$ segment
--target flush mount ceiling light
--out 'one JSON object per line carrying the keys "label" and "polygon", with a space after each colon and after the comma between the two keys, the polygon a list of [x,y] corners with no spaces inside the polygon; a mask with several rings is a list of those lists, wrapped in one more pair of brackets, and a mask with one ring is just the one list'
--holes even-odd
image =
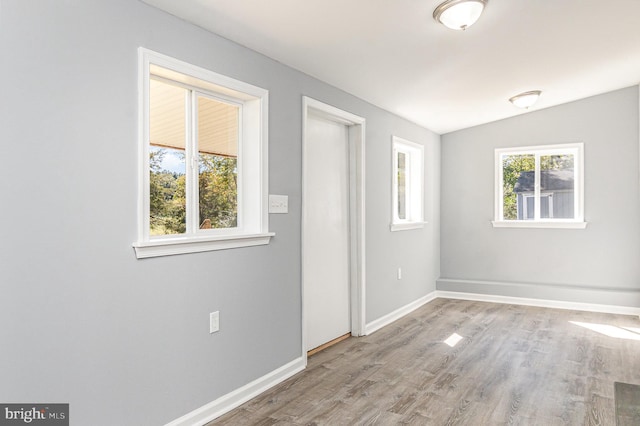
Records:
{"label": "flush mount ceiling light", "polygon": [[530,91],[521,93],[510,98],[509,101],[514,105],[520,108],[527,109],[536,103],[541,93],[541,90]]}
{"label": "flush mount ceiling light", "polygon": [[474,24],[479,18],[488,0],[447,0],[439,5],[433,12],[434,19],[449,28],[456,30],[464,30]]}

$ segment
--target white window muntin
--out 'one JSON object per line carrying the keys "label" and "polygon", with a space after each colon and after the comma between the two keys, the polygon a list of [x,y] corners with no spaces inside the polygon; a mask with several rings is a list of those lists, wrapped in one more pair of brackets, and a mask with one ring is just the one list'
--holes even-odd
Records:
{"label": "white window muntin", "polygon": [[[138,202],[138,240],[133,244],[138,258],[161,256],[268,244],[273,233],[268,232],[268,91],[263,89],[143,48],[139,48],[139,140],[140,170],[138,181],[140,195]],[[150,209],[149,176],[150,107],[149,102],[150,87],[149,82],[151,78],[166,81],[223,102],[241,105],[238,154],[238,227],[232,228],[194,231],[198,220],[193,220],[197,212],[186,212],[192,224],[187,224],[187,234],[150,237],[149,218]],[[196,128],[193,115],[189,120],[186,149],[192,150],[197,149],[192,142]],[[194,188],[192,175],[191,201],[186,208],[193,210],[197,196],[193,197]],[[192,167],[187,163],[187,174]],[[190,102],[196,101],[194,95]]]}
{"label": "white window muntin", "polygon": [[[390,227],[392,231],[420,228],[424,226],[424,146],[419,144],[394,136],[392,138],[392,222]],[[400,152],[405,155],[405,218],[400,218],[398,209],[399,203],[398,160]]]}
{"label": "white window muntin", "polygon": [[[494,227],[529,227],[570,228],[585,228],[584,215],[584,143],[562,144],[522,147],[500,148],[495,150],[495,219],[492,223]],[[541,194],[540,179],[540,158],[544,156],[570,154],[574,156],[574,218],[540,218],[540,202],[536,203],[534,220],[504,220],[503,189],[503,157],[514,155],[531,155],[535,156],[534,191],[534,196],[539,200]]]}

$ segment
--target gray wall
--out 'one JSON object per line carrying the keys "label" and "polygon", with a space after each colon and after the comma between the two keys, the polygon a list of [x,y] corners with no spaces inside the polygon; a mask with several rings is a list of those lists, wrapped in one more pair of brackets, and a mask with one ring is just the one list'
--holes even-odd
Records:
{"label": "gray wall", "polygon": [[[628,88],[500,121],[443,135],[442,139],[441,256],[441,277],[438,281],[438,289],[467,292],[640,307],[640,260],[639,135],[638,86]],[[492,228],[491,222],[494,212],[494,148],[539,145],[584,141],[585,169],[585,216],[588,226],[585,230]]]}
{"label": "gray wall", "polygon": [[[135,0],[0,0],[0,139],[3,149],[0,221],[0,402],[70,402],[73,425],[157,425],[173,420],[301,356],[300,226],[301,192],[301,123],[303,94],[366,117],[367,319],[371,321],[433,291],[439,272],[439,136],[292,69]],[[137,260],[130,244],[136,239],[137,173],[137,49],[139,45],[270,90],[270,193],[289,195],[289,215],[271,215],[269,228],[277,233],[269,246]],[[389,232],[391,188],[391,134],[425,144],[427,156],[427,213],[430,223],[424,230],[393,233]],[[208,334],[208,312],[220,310],[221,332]],[[394,271],[401,265],[406,279],[397,282]]]}

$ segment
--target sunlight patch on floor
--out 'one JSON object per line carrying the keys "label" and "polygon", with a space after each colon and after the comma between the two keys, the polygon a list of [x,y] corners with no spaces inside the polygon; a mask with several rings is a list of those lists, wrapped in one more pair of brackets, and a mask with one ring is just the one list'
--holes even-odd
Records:
{"label": "sunlight patch on floor", "polygon": [[621,327],[610,325],[602,324],[588,323],[573,321],[568,321],[572,324],[580,326],[591,330],[607,336],[615,338],[632,340],[636,340],[640,341],[640,329],[631,327]]}
{"label": "sunlight patch on floor", "polygon": [[443,342],[451,347],[454,347],[457,343],[463,339],[464,338],[456,333],[454,333]]}

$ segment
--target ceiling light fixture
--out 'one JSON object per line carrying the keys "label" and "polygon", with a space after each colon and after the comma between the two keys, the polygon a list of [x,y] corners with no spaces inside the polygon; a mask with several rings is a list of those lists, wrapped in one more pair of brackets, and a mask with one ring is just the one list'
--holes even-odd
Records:
{"label": "ceiling light fixture", "polygon": [[434,19],[449,28],[456,30],[465,30],[476,22],[482,13],[485,6],[489,0],[447,0],[436,7],[433,13]]}
{"label": "ceiling light fixture", "polygon": [[532,106],[536,103],[541,93],[541,90],[530,91],[521,93],[510,98],[509,101],[514,105],[520,108],[527,109]]}

